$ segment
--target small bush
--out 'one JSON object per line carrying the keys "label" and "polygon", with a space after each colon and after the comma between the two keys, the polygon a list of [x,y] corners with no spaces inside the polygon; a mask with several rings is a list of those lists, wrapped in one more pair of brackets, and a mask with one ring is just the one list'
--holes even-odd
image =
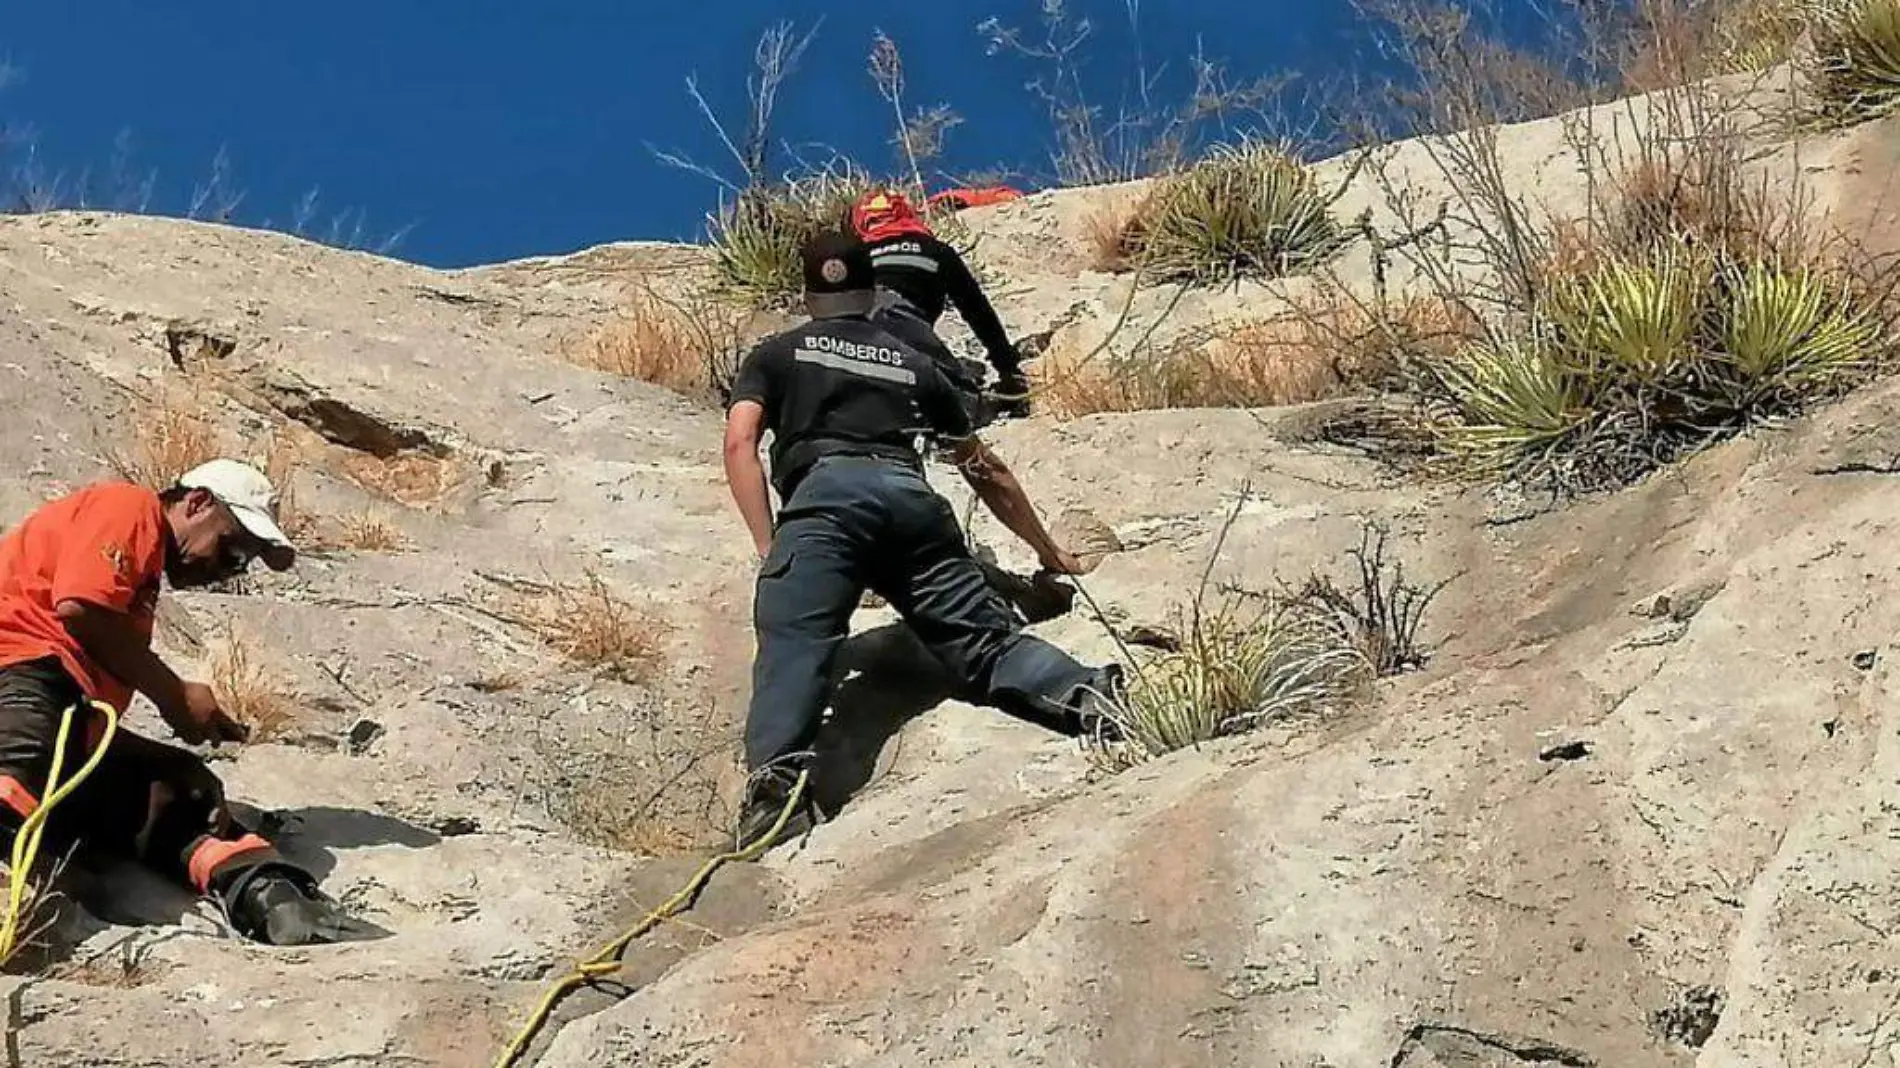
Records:
{"label": "small bush", "polygon": [[663,662],[665,626],[650,614],[621,597],[599,575],[589,574],[583,582],[555,585],[525,605],[521,622],[570,660],[608,676],[631,682],[651,681]]}
{"label": "small bush", "polygon": [[1209,284],[1245,277],[1277,277],[1306,270],[1327,261],[1342,244],[1342,231],[1330,214],[1328,198],[1320,191],[1309,170],[1286,149],[1261,143],[1220,147],[1206,159],[1177,174],[1162,179],[1132,215],[1122,237],[1123,261],[1160,280]]}
{"label": "small bush", "polygon": [[649,382],[689,397],[721,402],[729,395],[733,376],[745,346],[749,311],[711,293],[695,290],[675,299],[643,283],[619,317],[598,329],[566,353],[570,361],[597,370]]}
{"label": "small bush", "polygon": [[235,720],[251,730],[250,741],[258,742],[281,738],[297,721],[297,707],[293,698],[281,689],[273,676],[253,659],[250,641],[235,631],[231,631],[211,666],[211,686],[224,710]]}
{"label": "small bush", "polygon": [[1825,114],[1840,122],[1858,122],[1885,115],[1900,105],[1900,0],[1816,0],[1811,16],[1812,54],[1808,61],[1809,75]]}
{"label": "small bush", "polygon": [[1184,748],[1255,728],[1266,721],[1317,710],[1346,698],[1364,681],[1368,667],[1363,653],[1330,613],[1298,599],[1267,597],[1251,606],[1239,596],[1227,598],[1210,613],[1197,607],[1175,628],[1171,649],[1135,666],[1124,697],[1107,710],[1123,740],[1096,745],[1095,758],[1104,766],[1121,769]]}
{"label": "small bush", "polygon": [[122,420],[120,431],[130,439],[128,444],[109,453],[108,460],[116,473],[122,478],[158,492],[170,487],[186,472],[220,455],[217,431],[207,417],[187,400],[167,391],[155,399],[135,406]]}
{"label": "small bush", "polygon": [[734,297],[757,307],[792,308],[802,294],[801,246],[816,234],[847,225],[851,206],[872,186],[870,177],[848,166],[778,184],[748,188],[712,218],[711,236],[720,276],[735,292]]}

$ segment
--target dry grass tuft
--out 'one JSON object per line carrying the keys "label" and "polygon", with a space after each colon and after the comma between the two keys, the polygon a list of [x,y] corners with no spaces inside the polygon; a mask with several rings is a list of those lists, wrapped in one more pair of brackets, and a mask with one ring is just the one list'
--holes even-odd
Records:
{"label": "dry grass tuft", "polygon": [[114,949],[109,949],[82,961],[66,961],[47,971],[47,977],[59,981],[101,989],[130,990],[145,986],[162,978],[174,968],[171,963],[152,959],[151,951],[157,943],[126,938]]}
{"label": "dry grass tuft", "polygon": [[655,384],[689,397],[720,402],[728,395],[739,358],[744,354],[751,311],[708,291],[694,290],[680,297],[667,296],[643,281],[628,305],[617,318],[592,332],[565,352],[565,358],[578,365]]}
{"label": "dry grass tuft", "polygon": [[[39,874],[30,876],[22,901],[21,912],[13,945],[4,957],[0,957],[0,972],[15,974],[41,971],[46,954],[51,948],[48,935],[59,920],[60,903],[65,897],[56,887],[65,868],[65,857],[47,858],[43,846],[43,854],[37,866]],[[11,895],[13,873],[0,864],[0,903],[4,903]]]}
{"label": "dry grass tuft", "polygon": [[664,662],[665,624],[652,613],[624,599],[597,574],[590,573],[583,582],[555,585],[523,604],[520,621],[569,660],[625,682],[648,682],[655,678]]}
{"label": "dry grass tuft", "polygon": [[405,548],[406,540],[400,528],[386,517],[371,510],[342,518],[335,534],[326,542],[336,548],[368,552],[392,552]]}
{"label": "dry grass tuft", "polygon": [[252,742],[266,741],[282,737],[298,720],[298,707],[293,697],[280,688],[275,677],[254,659],[251,642],[235,630],[231,630],[211,665],[211,685],[225,711],[250,730]]}
{"label": "dry grass tuft", "polygon": [[165,390],[157,398],[135,405],[122,420],[121,429],[130,439],[128,444],[109,453],[107,460],[120,477],[158,492],[171,487],[185,472],[220,455],[219,436],[211,420],[187,398]]}
{"label": "dry grass tuft", "polygon": [[295,544],[302,546],[317,541],[317,517],[302,507],[298,494],[300,477],[304,464],[303,453],[288,434],[273,434],[266,451],[264,471],[279,493],[279,525]]}

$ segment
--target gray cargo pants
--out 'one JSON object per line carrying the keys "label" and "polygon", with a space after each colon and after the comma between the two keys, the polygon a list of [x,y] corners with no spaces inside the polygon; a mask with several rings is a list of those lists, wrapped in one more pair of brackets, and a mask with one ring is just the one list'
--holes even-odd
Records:
{"label": "gray cargo pants", "polygon": [[1024,632],[1000,596],[987,584],[960,531],[950,503],[932,490],[920,472],[886,460],[839,456],[822,459],[803,477],[782,509],[772,545],[756,583],[754,618],[758,646],[745,737],[748,767],[753,770],[812,745],[828,698],[834,661],[848,635],[849,620],[866,586],[884,598],[974,699],[1072,734],[1080,732],[1078,709],[1087,687],[1102,685],[1102,672],[1082,665],[1057,648]]}

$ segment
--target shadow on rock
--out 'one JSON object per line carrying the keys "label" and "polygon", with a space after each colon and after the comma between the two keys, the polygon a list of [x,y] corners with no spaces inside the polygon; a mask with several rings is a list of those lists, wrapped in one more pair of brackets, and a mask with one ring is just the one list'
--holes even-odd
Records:
{"label": "shadow on rock", "polygon": [[363,810],[325,806],[282,809],[260,814],[244,811],[240,805],[233,804],[234,814],[272,841],[286,858],[320,879],[327,878],[337,866],[334,850],[393,845],[416,849],[433,847],[443,840],[437,833],[403,820]]}
{"label": "shadow on rock", "polygon": [[822,727],[816,743],[813,801],[829,819],[872,780],[885,745],[906,725],[956,693],[954,681],[935,658],[903,623],[893,623],[850,637],[839,656],[840,682],[833,688],[831,713]]}
{"label": "shadow on rock", "polygon": [[[833,817],[872,780],[887,743],[908,724],[949,698],[989,706],[984,694],[965,691],[907,626],[899,621],[850,637],[839,655],[830,713],[815,744],[813,801],[828,820]],[[1051,576],[1020,577],[985,563],[981,564],[992,587],[1002,593],[1029,624],[1057,617],[1071,609],[1075,591]],[[1051,730],[1061,730],[1055,718],[1039,709],[1013,705],[996,706],[998,711]]]}

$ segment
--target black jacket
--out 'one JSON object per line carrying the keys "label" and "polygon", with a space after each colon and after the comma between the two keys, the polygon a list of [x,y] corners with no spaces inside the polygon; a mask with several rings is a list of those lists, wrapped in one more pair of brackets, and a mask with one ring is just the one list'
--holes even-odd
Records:
{"label": "black jacket", "polygon": [[904,234],[873,242],[869,244],[878,286],[902,298],[933,327],[948,306],[954,306],[988,354],[989,360],[1000,374],[1019,373],[1021,360],[1000,319],[964,260],[953,247],[932,236]]}

